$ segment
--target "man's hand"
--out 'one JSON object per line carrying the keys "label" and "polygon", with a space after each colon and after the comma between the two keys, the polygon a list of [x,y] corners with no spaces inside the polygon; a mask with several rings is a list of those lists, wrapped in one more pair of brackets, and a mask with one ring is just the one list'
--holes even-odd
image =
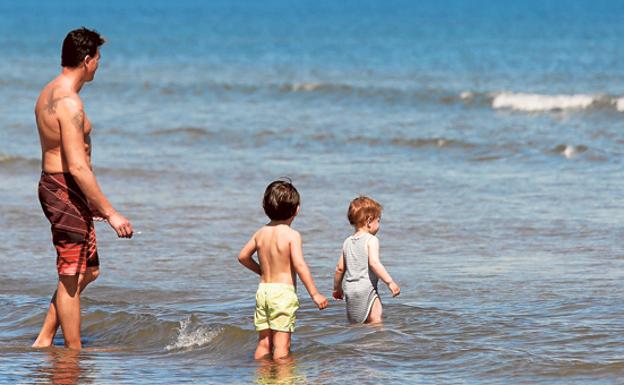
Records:
{"label": "man's hand", "polygon": [[124,238],[131,238],[133,234],[133,229],[131,223],[127,219],[117,212],[116,211],[107,218],[107,221],[109,224],[115,231],[119,237]]}
{"label": "man's hand", "polygon": [[338,289],[333,291],[332,295],[334,299],[339,300],[343,300],[344,298],[344,294],[342,288],[340,288]]}
{"label": "man's hand", "polygon": [[314,302],[320,310],[321,310],[327,307],[328,303],[328,302],[327,298],[319,293],[316,293],[312,298]]}

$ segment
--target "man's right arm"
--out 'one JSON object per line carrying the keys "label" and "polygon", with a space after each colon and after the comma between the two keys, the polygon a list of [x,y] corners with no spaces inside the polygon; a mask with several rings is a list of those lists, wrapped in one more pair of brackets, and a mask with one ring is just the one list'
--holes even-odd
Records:
{"label": "man's right arm", "polygon": [[60,125],[62,156],[67,163],[68,170],[92,205],[100,212],[113,228],[119,237],[131,237],[133,232],[130,222],[120,214],[116,212],[104,195],[99,186],[89,164],[85,150],[84,119],[84,112],[82,108],[82,103],[74,98],[66,98],[59,102],[57,114]]}

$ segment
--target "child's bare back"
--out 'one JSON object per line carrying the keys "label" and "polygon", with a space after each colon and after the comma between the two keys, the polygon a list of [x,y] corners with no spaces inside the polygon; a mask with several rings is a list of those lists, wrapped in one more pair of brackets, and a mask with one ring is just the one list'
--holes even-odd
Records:
{"label": "child's bare back", "polygon": [[297,243],[297,238],[300,242],[300,234],[285,224],[278,224],[274,225],[268,224],[259,229],[254,236],[258,258],[261,270],[261,276],[260,281],[263,283],[283,283],[296,285],[295,272],[291,259],[293,247],[293,243]]}

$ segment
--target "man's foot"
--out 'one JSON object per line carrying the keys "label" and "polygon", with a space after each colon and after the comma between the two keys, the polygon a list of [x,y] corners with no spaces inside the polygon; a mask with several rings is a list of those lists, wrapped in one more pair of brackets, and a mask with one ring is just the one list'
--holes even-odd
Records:
{"label": "man's foot", "polygon": [[40,335],[36,340],[31,347],[34,348],[46,348],[52,346],[53,338],[42,338]]}

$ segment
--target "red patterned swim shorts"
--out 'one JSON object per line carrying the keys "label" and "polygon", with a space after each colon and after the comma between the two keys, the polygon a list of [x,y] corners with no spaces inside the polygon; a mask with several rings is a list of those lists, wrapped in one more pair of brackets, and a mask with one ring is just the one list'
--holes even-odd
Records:
{"label": "red patterned swim shorts", "polygon": [[51,224],[52,238],[57,254],[57,270],[59,275],[73,275],[85,273],[87,268],[100,266],[96,245],[95,230],[91,211],[85,196],[70,173],[47,173],[43,172],[39,181],[38,192],[40,202],[44,213]]}

